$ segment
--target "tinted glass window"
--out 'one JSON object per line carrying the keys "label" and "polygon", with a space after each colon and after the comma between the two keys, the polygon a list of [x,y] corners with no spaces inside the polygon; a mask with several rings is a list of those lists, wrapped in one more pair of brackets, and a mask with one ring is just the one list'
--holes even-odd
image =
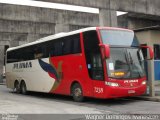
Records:
{"label": "tinted glass window", "polygon": [[101,35],[103,43],[105,44],[114,45],[129,46],[139,46],[139,43],[135,35],[134,36],[134,32],[122,30],[108,30],[104,29],[106,30],[100,30]]}
{"label": "tinted glass window", "polygon": [[34,56],[34,47],[32,46],[24,48],[23,48],[16,50],[11,51],[7,53],[7,63],[17,62],[31,60],[35,59]]}
{"label": "tinted glass window", "polygon": [[144,65],[144,61],[143,57],[142,52],[140,49],[136,48],[111,48],[111,55],[109,59],[106,59],[107,64],[108,76],[112,78],[125,79],[126,79],[133,78],[131,79],[143,77],[145,76]]}
{"label": "tinted glass window", "polygon": [[54,50],[54,56],[59,56],[64,54],[62,54],[63,52],[63,42],[61,40],[53,44],[55,49]]}
{"label": "tinted glass window", "polygon": [[84,35],[84,46],[85,50],[86,62],[86,67],[87,65],[89,75],[91,79],[96,80],[101,80],[105,79],[103,77],[103,71],[102,62],[100,50],[98,36],[97,37],[97,32],[95,31],[91,31],[83,33]]}
{"label": "tinted glass window", "polygon": [[74,35],[62,38],[56,40],[50,41],[47,43],[47,54],[50,54],[52,56],[59,56],[73,54],[81,53],[80,39],[80,35],[78,34],[76,35]]}
{"label": "tinted glass window", "polygon": [[[12,63],[12,62],[16,62],[19,61],[17,60],[18,58],[16,58],[16,55],[14,55],[13,51],[12,52],[9,52],[7,53],[7,63]],[[17,57],[18,57],[18,56]]]}
{"label": "tinted glass window", "polygon": [[69,37],[60,38],[55,40],[47,41],[47,42],[34,45],[28,47],[20,48],[21,49],[11,51],[7,53],[7,63],[23,61],[30,60],[38,59],[42,58],[46,58],[50,56],[60,56],[64,55],[73,54],[81,53],[80,40],[80,36],[78,33],[77,35],[67,36]]}
{"label": "tinted glass window", "polygon": [[74,36],[76,37],[73,37],[73,41],[72,50],[73,53],[80,53],[81,51],[80,40],[80,36],[78,37]]}

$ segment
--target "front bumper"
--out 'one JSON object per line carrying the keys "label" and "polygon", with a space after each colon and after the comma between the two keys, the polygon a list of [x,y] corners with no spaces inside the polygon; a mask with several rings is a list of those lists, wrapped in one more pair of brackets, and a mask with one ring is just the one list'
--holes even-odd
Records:
{"label": "front bumper", "polygon": [[141,86],[129,88],[127,87],[116,87],[106,86],[105,90],[106,92],[104,93],[106,93],[104,97],[107,98],[116,98],[125,97],[134,96],[138,96],[143,95],[146,91],[146,85],[141,85]]}

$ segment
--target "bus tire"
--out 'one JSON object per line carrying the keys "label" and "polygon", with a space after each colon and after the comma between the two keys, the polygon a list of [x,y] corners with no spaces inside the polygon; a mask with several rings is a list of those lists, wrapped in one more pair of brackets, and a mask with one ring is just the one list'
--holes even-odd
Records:
{"label": "bus tire", "polygon": [[14,90],[16,93],[20,93],[19,81],[18,83],[17,79],[14,84]]}
{"label": "bus tire", "polygon": [[22,94],[26,95],[27,93],[27,89],[26,85],[24,81],[22,81],[20,86],[20,90]]}
{"label": "bus tire", "polygon": [[82,88],[79,83],[74,83],[76,84],[73,84],[71,91],[72,96],[73,96],[74,101],[78,102],[82,102],[84,99]]}

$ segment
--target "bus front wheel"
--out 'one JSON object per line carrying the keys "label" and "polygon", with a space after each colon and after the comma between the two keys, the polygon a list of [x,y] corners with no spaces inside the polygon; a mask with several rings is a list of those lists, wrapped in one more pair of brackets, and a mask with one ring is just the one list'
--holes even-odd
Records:
{"label": "bus front wheel", "polygon": [[22,81],[20,86],[20,90],[22,94],[26,95],[27,93],[27,89],[26,85],[24,81]]}
{"label": "bus front wheel", "polygon": [[74,101],[78,102],[82,102],[84,99],[82,88],[80,85],[81,84],[76,83],[74,85],[73,83],[72,90],[72,94]]}

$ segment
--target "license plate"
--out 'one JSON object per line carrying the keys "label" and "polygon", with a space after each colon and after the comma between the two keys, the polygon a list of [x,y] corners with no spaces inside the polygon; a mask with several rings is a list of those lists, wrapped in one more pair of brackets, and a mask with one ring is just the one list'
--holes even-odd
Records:
{"label": "license plate", "polygon": [[128,90],[129,95],[130,94],[134,94],[135,92],[135,90]]}

